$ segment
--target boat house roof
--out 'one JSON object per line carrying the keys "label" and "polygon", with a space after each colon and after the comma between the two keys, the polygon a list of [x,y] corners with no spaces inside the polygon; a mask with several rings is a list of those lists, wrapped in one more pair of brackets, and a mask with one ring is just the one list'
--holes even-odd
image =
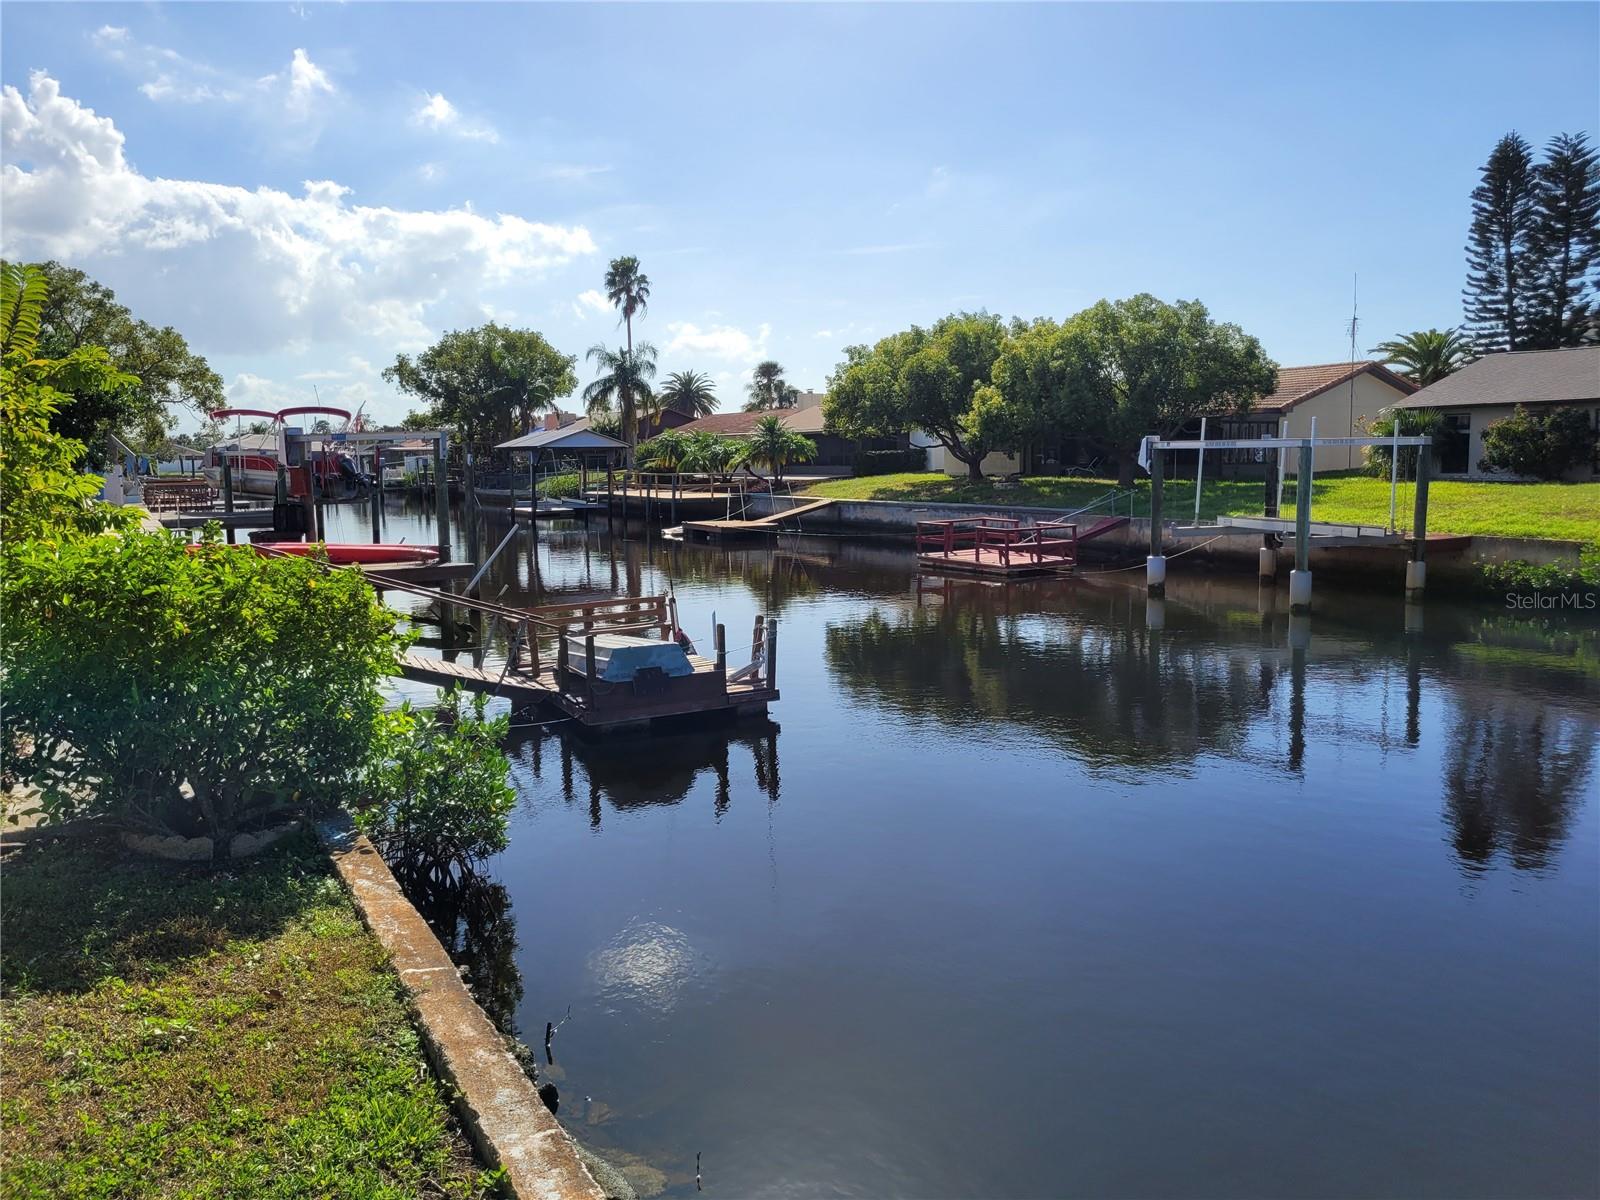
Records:
{"label": "boat house roof", "polygon": [[496,450],[559,451],[626,451],[628,447],[625,442],[585,427],[577,428],[570,426],[551,430],[542,429],[497,445]]}

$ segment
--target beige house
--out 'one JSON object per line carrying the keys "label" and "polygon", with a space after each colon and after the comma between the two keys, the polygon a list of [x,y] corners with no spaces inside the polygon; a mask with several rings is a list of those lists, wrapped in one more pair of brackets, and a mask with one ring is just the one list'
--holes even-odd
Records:
{"label": "beige house", "polygon": [[[1595,429],[1600,432],[1600,345],[1560,349],[1498,353],[1485,356],[1400,402],[1403,408],[1435,408],[1442,413],[1444,431],[1436,437],[1435,463],[1439,474],[1476,479],[1506,478],[1502,473],[1481,471],[1479,464],[1483,456],[1483,433],[1490,425],[1511,415],[1516,406],[1569,406],[1586,410]],[[1567,476],[1575,480],[1600,478],[1600,448],[1593,459]]]}

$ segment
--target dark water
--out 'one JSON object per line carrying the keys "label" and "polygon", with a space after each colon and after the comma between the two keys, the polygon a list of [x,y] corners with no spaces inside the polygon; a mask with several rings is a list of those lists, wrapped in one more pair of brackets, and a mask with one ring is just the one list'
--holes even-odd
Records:
{"label": "dark water", "polygon": [[[644,1184],[690,1195],[698,1152],[710,1196],[1507,1197],[1593,1195],[1600,1187],[1600,765],[1600,638],[1594,625],[1436,601],[1411,633],[1398,594],[1320,592],[1306,650],[1278,598],[1246,579],[1177,575],[1162,613],[1147,607],[1138,571],[1006,587],[919,578],[906,551],[817,539],[747,552],[610,540],[578,531],[544,533],[532,561],[524,534],[488,589],[527,603],[598,591],[677,591],[686,629],[707,642],[713,609],[738,648],[758,611],[780,617],[780,700],[770,721],[713,733],[585,746],[550,729],[519,729],[510,748],[521,806],[471,938],[481,990],[538,1047],[547,1021],[564,1021],[553,1044],[563,1120]],[[431,539],[395,511],[385,536]]]}

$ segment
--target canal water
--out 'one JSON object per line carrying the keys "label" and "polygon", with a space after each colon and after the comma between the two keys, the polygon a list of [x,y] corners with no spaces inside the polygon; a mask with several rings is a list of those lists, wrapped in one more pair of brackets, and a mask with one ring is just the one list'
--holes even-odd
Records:
{"label": "canal water", "polygon": [[[697,1160],[705,1193],[727,1197],[1519,1197],[1593,1195],[1600,1186],[1600,633],[1593,622],[1439,598],[1409,622],[1398,593],[1320,591],[1309,627],[1289,619],[1285,600],[1236,577],[1175,574],[1165,604],[1148,605],[1137,570],[1006,586],[920,577],[906,549],[812,537],[729,551],[605,534],[603,523],[521,533],[494,568],[484,594],[526,605],[599,594],[676,592],[685,629],[705,648],[716,614],[737,662],[758,612],[780,620],[779,700],[766,723],[589,745],[552,728],[517,727],[509,747],[519,800],[507,849],[451,936],[482,999],[542,1055],[547,1022],[562,1120],[649,1194],[694,1195]],[[480,559],[509,527],[503,519],[455,523],[458,557]],[[432,541],[430,518],[390,501],[385,540]],[[364,541],[365,510],[338,510],[331,528]]]}

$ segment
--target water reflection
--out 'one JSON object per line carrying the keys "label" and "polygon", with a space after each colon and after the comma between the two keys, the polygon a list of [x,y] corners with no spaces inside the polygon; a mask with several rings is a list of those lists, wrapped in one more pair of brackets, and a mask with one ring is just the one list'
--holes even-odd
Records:
{"label": "water reflection", "polygon": [[733,803],[733,765],[736,758],[748,757],[757,791],[770,803],[778,802],[781,783],[778,748],[780,726],[771,720],[755,717],[724,728],[682,728],[669,735],[630,739],[586,740],[543,728],[524,731],[506,746],[516,768],[525,772],[529,786],[550,787],[545,778],[547,760],[554,758],[559,775],[554,781],[564,802],[571,807],[582,799],[587,806],[591,828],[601,828],[605,804],[618,812],[683,803],[706,774],[713,778],[712,811],[719,820]]}
{"label": "water reflection", "polygon": [[637,920],[617,934],[608,944],[591,955],[589,965],[601,1003],[613,1012],[638,1009],[664,1014],[673,1010],[687,984],[708,968],[703,955],[696,951],[683,931],[658,922]]}
{"label": "water reflection", "polygon": [[400,863],[395,872],[407,896],[423,916],[462,973],[463,979],[498,1029],[515,1037],[517,1031],[516,1013],[525,991],[516,959],[518,944],[510,895],[503,884],[470,871],[441,876],[436,872],[408,873]]}

